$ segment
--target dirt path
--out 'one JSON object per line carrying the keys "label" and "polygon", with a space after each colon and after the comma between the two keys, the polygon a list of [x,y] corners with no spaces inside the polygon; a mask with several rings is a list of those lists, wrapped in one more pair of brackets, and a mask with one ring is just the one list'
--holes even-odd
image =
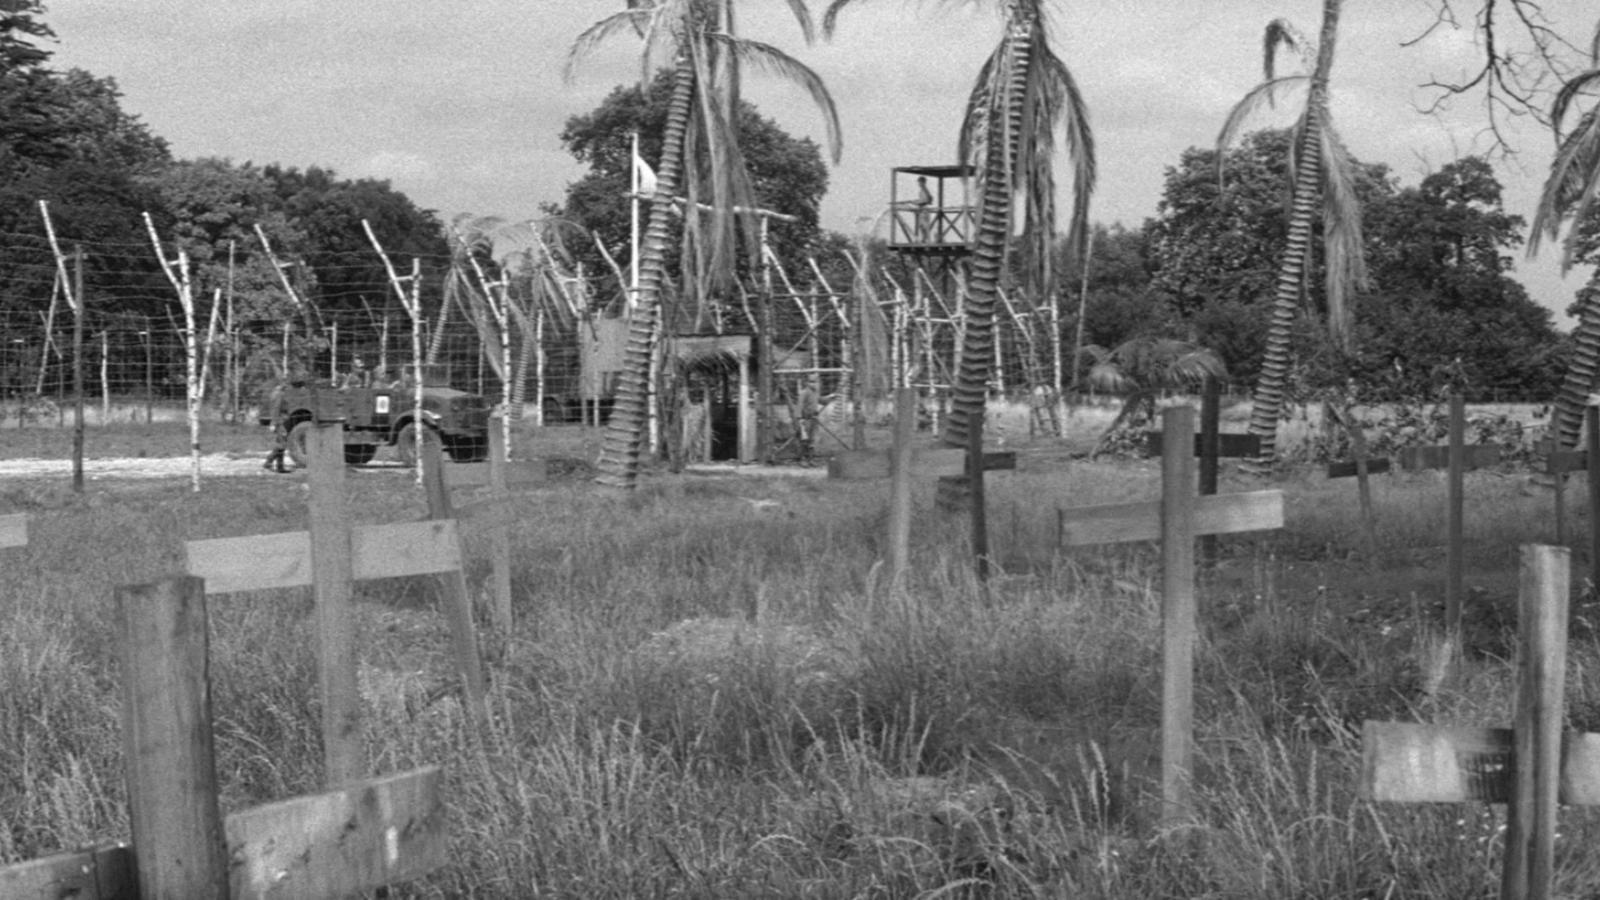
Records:
{"label": "dirt path", "polygon": [[[86,480],[183,478],[192,475],[193,458],[185,457],[131,457],[86,459],[83,464]],[[220,453],[201,455],[201,478],[258,476],[263,477],[282,477],[262,469],[264,454]],[[71,478],[73,465],[69,459],[23,459],[0,460],[0,479],[55,478]],[[398,463],[379,462],[354,470],[372,472],[397,471],[401,468]]]}

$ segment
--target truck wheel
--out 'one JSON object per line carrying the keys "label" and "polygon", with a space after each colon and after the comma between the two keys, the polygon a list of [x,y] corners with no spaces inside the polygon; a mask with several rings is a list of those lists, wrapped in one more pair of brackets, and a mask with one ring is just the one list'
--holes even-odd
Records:
{"label": "truck wheel", "polygon": [[451,439],[446,445],[450,458],[456,462],[476,462],[484,460],[487,456],[488,447],[486,437],[457,437]]}
{"label": "truck wheel", "polygon": [[309,464],[308,435],[315,426],[311,421],[307,420],[295,424],[290,430],[287,440],[287,454],[296,467],[306,468]]}
{"label": "truck wheel", "polygon": [[371,461],[376,454],[377,446],[370,444],[345,444],[344,449],[344,458],[347,465],[363,465]]}
{"label": "truck wheel", "polygon": [[[413,467],[417,464],[416,424],[407,424],[399,433],[396,443],[397,456],[403,465],[407,467]],[[442,447],[442,441],[437,431],[433,427],[423,426],[423,440],[436,446]]]}

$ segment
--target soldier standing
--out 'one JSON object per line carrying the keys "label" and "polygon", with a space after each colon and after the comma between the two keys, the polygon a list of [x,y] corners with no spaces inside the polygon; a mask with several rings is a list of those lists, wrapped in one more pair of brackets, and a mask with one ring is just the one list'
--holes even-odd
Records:
{"label": "soldier standing", "polygon": [[263,465],[264,469],[273,470],[279,473],[287,473],[285,457],[288,444],[287,411],[284,400],[285,382],[279,381],[274,387],[268,398],[266,404],[271,416],[271,422],[273,430],[274,444]]}

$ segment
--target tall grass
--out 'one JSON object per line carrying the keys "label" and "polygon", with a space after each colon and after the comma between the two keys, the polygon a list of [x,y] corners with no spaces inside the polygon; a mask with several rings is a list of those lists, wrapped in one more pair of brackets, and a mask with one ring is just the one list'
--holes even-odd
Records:
{"label": "tall grass", "polygon": [[[1484,897],[1492,895],[1503,837],[1498,811],[1482,806],[1375,806],[1356,796],[1361,718],[1403,718],[1500,725],[1509,717],[1511,662],[1488,638],[1443,666],[1432,601],[1443,486],[1424,478],[1394,478],[1378,487],[1387,561],[1356,560],[1353,484],[1292,482],[1285,534],[1224,539],[1221,565],[1201,579],[1202,638],[1197,660],[1196,807],[1191,825],[1160,831],[1154,793],[1159,712],[1159,573],[1150,547],[1055,552],[1055,507],[1154,497],[1155,467],[1133,463],[994,477],[990,498],[997,574],[985,585],[972,578],[963,522],[920,516],[905,590],[889,591],[875,575],[884,532],[884,487],[803,480],[667,477],[627,502],[596,497],[583,485],[556,485],[527,493],[513,526],[515,632],[490,637],[492,717],[481,730],[468,725],[454,696],[447,635],[430,583],[392,580],[358,588],[359,663],[372,771],[446,763],[453,864],[394,896],[567,897]],[[217,479],[199,496],[178,487],[74,495],[9,488],[0,501],[35,516],[31,546],[8,551],[0,607],[0,864],[125,834],[111,590],[176,571],[183,539],[303,528],[304,492],[288,481]],[[211,600],[213,703],[223,804],[228,810],[319,788],[321,755],[308,597],[289,590]],[[1542,538],[1549,495],[1525,495],[1523,481],[1478,474],[1470,481],[1469,529],[1485,603],[1500,603],[1514,543]],[[1582,848],[1600,835],[1591,813],[1563,811],[1561,891],[1586,897],[1600,886]],[[358,522],[420,516],[422,500],[399,478],[353,484],[350,500]],[[1600,648],[1579,628],[1571,651],[1572,720],[1583,728],[1600,718]],[[464,523],[474,584],[486,575],[482,522]]]}

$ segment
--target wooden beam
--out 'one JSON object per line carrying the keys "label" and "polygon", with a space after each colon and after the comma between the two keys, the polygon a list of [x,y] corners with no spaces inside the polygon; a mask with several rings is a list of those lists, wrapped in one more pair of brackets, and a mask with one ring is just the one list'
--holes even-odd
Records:
{"label": "wooden beam", "polygon": [[[843,451],[830,458],[828,474],[831,479],[867,479],[886,478],[890,476],[890,450]],[[947,447],[922,447],[913,449],[911,475],[917,478],[946,477],[963,477],[966,473],[966,449]],[[984,453],[984,471],[1012,470],[1016,469],[1016,454],[1010,450]]]}
{"label": "wooden beam", "polygon": [[1162,825],[1176,827],[1191,816],[1193,725],[1193,658],[1196,633],[1195,567],[1194,550],[1197,527],[1196,467],[1194,454],[1187,451],[1194,428],[1195,410],[1182,405],[1163,410],[1163,428],[1173,433],[1175,445],[1162,455],[1162,496],[1159,507],[1162,565],[1162,617],[1163,637],[1161,755]]}
{"label": "wooden beam", "polygon": [[438,765],[407,772],[356,783],[341,789],[260,806],[229,816],[225,824],[233,900],[346,896],[419,877],[448,862],[448,844]]}
{"label": "wooden beam", "polygon": [[[1327,467],[1327,478],[1332,479],[1354,477],[1358,474],[1357,462],[1353,460],[1345,461],[1330,462]],[[1392,462],[1387,456],[1367,460],[1367,470],[1369,474],[1379,474],[1391,471]]]}
{"label": "wooden beam", "polygon": [[313,581],[314,605],[312,614],[317,656],[317,671],[320,691],[325,784],[333,788],[357,780],[367,773],[361,706],[357,683],[356,640],[352,604],[354,542],[346,508],[342,425],[316,425],[308,435],[310,564]]}
{"label": "wooden beam", "polygon": [[[1435,469],[1447,469],[1449,465],[1449,445],[1414,447],[1403,448],[1399,454],[1399,461],[1403,469],[1411,472]],[[1464,446],[1464,470],[1470,470],[1495,465],[1499,463],[1501,448],[1497,445],[1496,444]]]}
{"label": "wooden beam", "polygon": [[[1193,436],[1194,454],[1198,458],[1205,458],[1205,442],[1210,438],[1215,438],[1218,458],[1251,458],[1259,454],[1260,437],[1256,435],[1250,434],[1217,432],[1214,436],[1202,432]],[[1162,431],[1148,431],[1146,435],[1147,451],[1150,456],[1162,456],[1164,445]]]}
{"label": "wooden beam", "polygon": [[24,546],[28,543],[28,518],[26,513],[19,513],[0,516],[0,548]]}
{"label": "wooden beam", "polygon": [[[1418,803],[1507,802],[1512,792],[1514,743],[1511,728],[1447,727],[1424,724],[1367,721],[1362,732],[1363,766],[1360,788],[1363,797],[1378,802]],[[1558,795],[1560,803],[1568,805],[1600,805],[1600,733],[1563,733]]]}
{"label": "wooden beam", "polygon": [[[1161,538],[1160,525],[1161,506],[1158,500],[1133,503],[1083,507],[1058,510],[1058,520],[1062,546],[1072,546],[1157,540]],[[1283,528],[1283,507],[1281,490],[1265,491],[1198,497],[1195,504],[1195,534],[1224,534]]]}
{"label": "wooden beam", "polygon": [[115,844],[83,850],[56,854],[0,868],[0,897],[14,900],[139,900],[133,849],[128,844]]}
{"label": "wooden beam", "polygon": [[[310,533],[301,531],[190,541],[185,543],[186,573],[206,579],[207,594],[300,587],[312,585]],[[455,520],[424,521],[355,526],[351,529],[352,567],[356,580],[447,572],[462,565],[459,550],[452,538],[458,533]]]}
{"label": "wooden beam", "polygon": [[[483,463],[444,463],[442,469],[445,483],[448,488],[487,486],[491,480],[491,466]],[[506,485],[538,484],[548,481],[548,465],[544,459],[503,461]]]}
{"label": "wooden beam", "polygon": [[1550,474],[1563,474],[1576,471],[1587,471],[1587,452],[1582,450],[1552,451],[1547,456],[1546,472]]}

